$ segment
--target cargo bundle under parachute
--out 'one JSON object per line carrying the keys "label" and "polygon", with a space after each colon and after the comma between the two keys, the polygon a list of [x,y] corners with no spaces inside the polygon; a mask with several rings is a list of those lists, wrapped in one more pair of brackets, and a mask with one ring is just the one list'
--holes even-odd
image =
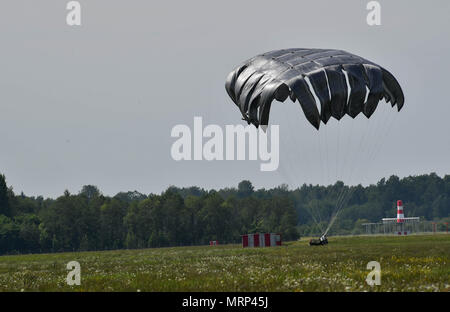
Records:
{"label": "cargo bundle under parachute", "polygon": [[322,236],[318,239],[311,239],[309,243],[310,246],[319,246],[328,244],[328,241],[326,236],[324,235]]}

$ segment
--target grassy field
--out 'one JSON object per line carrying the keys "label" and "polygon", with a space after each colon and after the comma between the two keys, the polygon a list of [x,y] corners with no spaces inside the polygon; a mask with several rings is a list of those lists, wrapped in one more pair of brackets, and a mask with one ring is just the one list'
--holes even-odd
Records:
{"label": "grassy field", "polygon": [[[329,245],[310,247],[306,239],[296,242],[285,243],[282,247],[244,249],[237,245],[186,247],[151,249],[26,255],[0,257],[0,291],[265,291],[450,291],[450,235],[443,235],[432,235],[400,237],[377,236],[341,237],[329,238]],[[75,260],[81,264],[81,286],[67,286],[66,281],[67,274],[66,263]],[[378,261],[381,266],[381,285],[371,287],[366,284],[365,280],[369,271],[366,267],[369,261]]]}

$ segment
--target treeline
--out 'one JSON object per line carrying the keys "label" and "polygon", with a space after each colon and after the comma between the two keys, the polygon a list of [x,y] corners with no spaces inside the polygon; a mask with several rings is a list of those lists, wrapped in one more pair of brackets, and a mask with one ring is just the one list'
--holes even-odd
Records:
{"label": "treeline", "polygon": [[400,179],[394,176],[367,187],[358,186],[348,187],[341,182],[328,186],[306,185],[291,191],[284,185],[271,189],[255,189],[249,181],[240,182],[238,187],[207,191],[196,187],[183,188],[171,187],[161,194],[144,195],[138,192],[124,192],[111,197],[102,195],[97,186],[87,185],[77,194],[71,194],[67,191],[59,198],[28,197],[23,194],[17,195],[6,183],[4,175],[0,175],[0,254],[13,253],[46,252],[177,246],[206,244],[211,240],[217,240],[221,243],[239,243],[241,234],[256,232],[280,232],[284,240],[293,240],[302,235],[320,234],[326,227],[331,216],[341,207],[337,220],[329,234],[340,234],[359,233],[362,229],[361,222],[377,222],[384,217],[395,217],[396,200],[403,199],[406,216],[418,216],[428,220],[448,219],[450,212],[450,176],[440,177],[434,173]]}
{"label": "treeline", "polygon": [[15,195],[11,188],[7,188],[4,176],[0,176],[0,253],[29,252],[44,252],[159,247],[207,244],[211,240],[217,240],[221,243],[233,243],[240,242],[240,234],[258,231],[280,232],[284,239],[291,240],[299,238],[296,227],[298,217],[292,200],[284,193],[258,198],[252,197],[253,189],[249,181],[242,181],[233,196],[225,196],[215,191],[205,191],[198,188],[180,189],[172,187],[159,195],[151,194],[147,196],[136,192],[120,193],[113,197],[103,196],[96,186],[84,186],[78,194],[71,194],[67,191],[58,199],[47,199]]}

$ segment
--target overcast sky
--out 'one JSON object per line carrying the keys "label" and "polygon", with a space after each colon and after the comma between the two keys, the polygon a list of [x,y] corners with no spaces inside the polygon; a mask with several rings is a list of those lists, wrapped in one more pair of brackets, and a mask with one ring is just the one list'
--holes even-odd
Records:
{"label": "overcast sky", "polygon": [[[44,0],[37,1],[3,0],[0,5],[0,170],[17,193],[57,197],[66,189],[77,193],[85,183],[97,185],[105,195],[113,195],[120,191],[137,190],[144,193],[160,192],[170,185],[185,186],[195,185],[209,189],[236,185],[243,179],[250,179],[257,188],[289,183],[291,188],[304,183],[332,183],[339,178],[355,183],[373,183],[392,174],[404,176],[433,172],[443,175],[450,173],[450,104],[448,95],[450,64],[450,1],[381,1],[381,26],[367,26],[366,0],[343,1],[210,1],[144,1],[82,0],[82,27],[69,27],[66,23],[66,1]],[[257,54],[272,50],[293,47],[342,49],[362,56],[385,67],[394,74],[402,86],[406,100],[404,109],[398,113],[383,101],[374,116],[372,133],[369,128],[366,143],[375,153],[364,154],[358,142],[368,123],[364,116],[344,120],[342,131],[333,123],[320,134],[307,123],[297,102],[273,103],[271,122],[281,125],[280,169],[273,172],[260,172],[260,161],[173,161],[169,151],[175,139],[170,136],[172,127],[177,124],[193,125],[193,116],[202,116],[204,124],[242,124],[239,112],[226,93],[224,84],[227,74],[243,61]],[[365,170],[355,169],[354,175],[347,169],[359,161]]]}

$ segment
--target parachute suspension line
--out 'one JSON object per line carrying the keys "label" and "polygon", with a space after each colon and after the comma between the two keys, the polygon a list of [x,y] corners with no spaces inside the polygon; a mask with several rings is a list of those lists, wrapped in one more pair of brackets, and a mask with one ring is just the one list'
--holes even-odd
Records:
{"label": "parachute suspension line", "polygon": [[[287,156],[287,160],[286,165],[290,168],[287,168],[288,172],[293,172],[294,168],[292,160],[292,153],[285,153],[283,154]],[[293,187],[298,187],[298,181],[295,179],[296,175],[294,174],[292,175],[286,174],[291,177],[290,180]],[[287,133],[295,133],[291,131],[293,131],[293,128],[290,120],[288,118],[288,122],[284,123],[288,126],[289,129],[288,129]],[[286,143],[285,147],[286,146],[292,145],[292,143],[295,143],[294,140],[293,141],[291,137],[291,142],[286,142],[289,138],[286,136],[285,138],[285,135],[281,135],[282,139],[284,139]]]}
{"label": "parachute suspension line", "polygon": [[[287,180],[288,180],[289,185],[290,183],[294,189],[298,182],[294,179],[295,175],[288,174],[288,172],[292,172],[293,167],[291,159],[291,153],[284,153],[282,154],[288,157],[284,159],[288,161],[284,161],[280,167],[283,174],[283,178]],[[288,138],[285,133],[281,133],[283,134],[280,134],[283,148],[284,147],[288,147],[292,142],[288,142]],[[287,125],[290,129],[286,129],[286,133],[293,133],[292,130],[292,126],[290,122],[288,122],[283,124],[284,125],[288,124]],[[289,168],[285,168],[286,165]],[[283,164],[285,165],[284,167]]]}
{"label": "parachute suspension line", "polygon": [[[336,152],[335,159],[335,180],[333,184],[330,185],[337,185],[338,180],[343,180],[342,175],[342,169],[339,168],[344,168],[343,163],[346,163],[346,159],[345,157],[342,161],[341,159],[339,147],[340,147],[340,130],[342,125],[343,127],[343,123],[339,122],[338,122],[336,126],[337,128]],[[330,224],[333,224],[337,216],[337,212],[335,207],[331,216],[326,229],[322,234],[325,235],[329,232]],[[345,183],[344,183],[341,190],[339,191],[337,199],[336,206],[337,208],[339,200],[339,199],[343,193],[345,188]],[[347,137],[349,137],[348,142],[350,139],[350,135]],[[347,147],[347,153],[349,149]]]}
{"label": "parachute suspension line", "polygon": [[[337,215],[340,211],[347,200],[351,198],[351,196],[357,188],[355,186],[348,191],[348,195],[346,199],[346,200],[343,201],[341,206],[334,216],[333,216],[329,226],[327,228],[325,232],[325,236],[327,234],[332,225],[336,219]],[[393,122],[398,117],[389,118],[389,122],[385,122],[384,124],[388,123],[387,127],[383,128],[385,131],[384,135],[378,136],[382,138],[381,145],[384,141],[384,139],[390,131],[390,129],[394,123]],[[381,148],[372,148],[371,153],[367,159],[371,160],[375,159],[375,157],[380,151],[382,146],[378,146]],[[368,171],[368,166],[366,166],[365,170]],[[388,119],[388,118],[384,119],[383,117],[384,120]],[[386,132],[386,128],[388,129]]]}
{"label": "parachute suspension line", "polygon": [[[352,156],[355,157],[356,153],[352,155],[351,155],[351,151],[355,149],[351,148],[350,147],[350,146],[352,142],[351,138],[353,133],[354,124],[352,121],[350,131],[347,135],[347,142],[345,145],[345,150],[346,148],[344,160],[341,170],[341,172],[340,176],[344,185],[342,189],[341,188],[341,193],[343,193],[345,189],[345,181],[344,177],[347,172],[347,176],[348,175],[349,169],[346,167],[350,166],[348,165],[348,161],[351,157]],[[353,163],[353,159],[350,163],[350,165]]]}
{"label": "parachute suspension line", "polygon": [[[374,143],[372,144],[371,144],[369,153],[367,161],[370,165],[374,159],[373,158],[374,153],[378,153],[377,152],[381,146],[379,146],[377,142],[384,141],[384,138],[382,134],[388,128],[387,126],[389,125],[393,118],[393,114],[389,111],[389,107],[382,112],[377,121],[377,125],[374,129],[373,133],[374,139],[373,138]],[[370,166],[365,166],[366,171],[365,174],[366,175]],[[381,134],[376,135],[378,131],[381,131]],[[394,115],[396,115],[395,112]]]}
{"label": "parachute suspension line", "polygon": [[[320,185],[325,185],[326,181],[325,174],[325,165],[323,159],[324,157],[322,151],[323,151],[322,144],[321,131],[317,131],[317,132],[316,147],[317,150],[316,155],[319,155],[320,176],[318,183]],[[317,211],[319,222],[317,225],[320,232],[323,233],[324,229],[322,226],[322,222],[323,220],[322,216],[320,212],[320,207],[317,207],[316,211]]]}
{"label": "parachute suspension line", "polygon": [[[293,159],[292,153],[285,153],[289,161],[283,163],[288,167],[287,170],[292,174],[288,174],[285,170],[284,165],[280,166],[280,171],[282,178],[287,180],[293,187],[299,184],[297,178],[295,180],[296,174],[292,159]],[[305,209],[311,217],[313,221],[319,230],[323,233],[323,228],[321,224],[322,222],[320,213],[319,216],[313,214],[312,207],[304,206]],[[288,138],[281,134],[281,138],[283,146],[287,146],[291,143],[293,143],[293,139],[292,142],[287,142]],[[295,133],[290,118],[286,124],[289,126],[288,133]],[[318,211],[317,209],[314,210]]]}
{"label": "parachute suspension line", "polygon": [[[351,180],[353,176],[354,171],[358,164],[358,161],[364,153],[360,153],[365,150],[368,144],[365,144],[367,135],[368,135],[371,123],[369,121],[369,126],[365,127],[363,133],[360,137],[359,144],[357,144],[358,149],[350,148],[351,138],[353,134],[353,127],[354,121],[351,124],[352,129],[348,136],[346,156],[344,160],[344,164],[341,169],[345,172],[342,175],[342,181],[343,183],[342,188],[338,194],[336,204],[331,217],[327,231],[335,221],[337,212],[340,210],[343,205],[344,200],[346,196],[349,191],[346,187],[346,180],[349,188],[350,188],[351,184]],[[350,157],[347,157],[350,152],[353,151],[353,154],[350,155]],[[352,160],[348,163],[348,159]],[[344,179],[345,175],[348,179]],[[346,76],[347,80],[349,78]]]}
{"label": "parachute suspension line", "polygon": [[351,168],[348,170],[345,168],[348,173],[348,190],[345,184],[345,179],[342,188],[338,196],[335,207],[326,230],[324,234],[326,235],[336,220],[337,216],[348,200],[353,192],[354,188],[351,186],[353,175],[359,164],[358,159],[362,158],[363,155],[365,155],[365,151],[368,150],[368,144],[363,144],[369,140],[366,140],[367,135],[373,130],[373,123],[371,123],[369,118],[369,124],[364,130],[363,134],[360,138],[357,150],[351,155],[352,160],[350,163]]}
{"label": "parachute suspension line", "polygon": [[[319,230],[319,231],[323,232],[323,228],[321,224],[322,221],[320,217],[320,213],[319,216],[319,220],[317,220],[317,219],[314,215],[310,209],[312,209],[312,207],[309,209],[305,209],[308,211],[316,225]],[[320,209],[316,209],[317,211]]]}
{"label": "parachute suspension line", "polygon": [[341,162],[340,159],[339,149],[340,143],[340,123],[338,123],[337,128],[337,134],[336,155],[335,160],[336,158],[335,178],[336,183],[339,178],[338,174],[338,170],[341,164],[339,163]]}
{"label": "parachute suspension line", "polygon": [[[331,175],[332,175],[330,166],[329,153],[329,141],[327,132],[329,128],[322,124],[322,131],[318,131],[319,145],[319,149],[318,153],[320,158],[321,170],[321,182],[319,186],[319,192],[322,192],[322,187],[324,188],[323,191],[326,191],[326,187],[330,182]],[[322,225],[323,220],[320,207],[317,203],[318,206],[316,210],[319,216],[319,219]],[[315,97],[317,105],[320,105],[320,102],[315,94],[314,90],[311,86],[310,88]],[[319,229],[323,234],[324,229],[320,224]],[[322,156],[324,148],[325,150],[325,157]],[[322,159],[325,158],[325,161]]]}
{"label": "parachute suspension line", "polygon": [[[280,166],[280,168],[279,172],[284,180],[288,181],[291,185],[295,185],[296,183],[293,179],[292,180],[288,174],[286,174],[286,173],[283,167],[284,166]],[[315,216],[307,209],[305,209],[311,216],[313,220],[318,227],[320,227],[320,225]]]}
{"label": "parachute suspension line", "polygon": [[[335,180],[334,185],[337,185],[338,180],[343,180],[342,173],[343,168],[345,168],[344,164],[346,163],[346,156],[342,161],[341,158],[339,149],[340,143],[340,131],[341,127],[343,124],[339,122],[337,124],[337,133],[336,148],[335,167],[336,165],[335,171],[336,177],[335,175]],[[336,215],[333,211],[333,213],[329,221],[326,230],[322,233],[325,235],[328,233],[330,224],[334,223],[334,219]],[[338,200],[339,202],[340,193],[343,193],[345,187],[345,183],[338,194]],[[347,142],[351,141],[350,140],[350,136],[349,134]],[[347,145],[347,152],[350,150]],[[353,122],[352,125],[353,127]]]}
{"label": "parachute suspension line", "polygon": [[320,169],[320,184],[324,185],[325,181],[324,174],[324,165],[321,145],[321,140],[320,131],[318,131],[317,134],[317,154],[319,155]]}
{"label": "parachute suspension line", "polygon": [[[346,190],[345,181],[346,181],[345,176],[348,176],[350,171],[348,167],[355,163],[354,159],[358,159],[358,154],[354,152],[352,153],[353,148],[350,147],[352,140],[351,140],[353,132],[354,122],[350,122],[350,132],[346,134],[347,140],[343,147],[344,151],[344,155],[342,160],[343,161],[339,160],[338,165],[339,166],[338,171],[339,173],[336,179],[336,184],[340,180],[343,184],[341,190],[338,190],[338,193],[336,203],[336,209],[339,203],[344,195]],[[340,129],[342,125],[343,129],[345,135],[345,130],[344,123],[338,123],[338,141],[339,145]],[[339,148],[340,144],[338,147],[337,158],[341,159]],[[352,158],[355,158],[349,162],[347,161]],[[331,218],[329,222],[334,222]],[[335,213],[333,212],[332,218]]]}
{"label": "parachute suspension line", "polygon": [[[344,143],[345,152],[344,154],[342,166],[340,166],[339,178],[341,179],[344,184],[343,188],[345,187],[345,181],[344,177],[346,172],[348,172],[347,167],[348,159],[350,158],[349,155],[352,149],[350,147],[351,139],[351,135],[353,132],[354,123],[352,122],[350,126],[350,132],[346,135],[347,139],[345,145]],[[342,188],[338,194],[338,198],[343,191],[343,190]]]}
{"label": "parachute suspension line", "polygon": [[[287,162],[282,162],[282,164],[279,168],[282,175],[282,178],[288,181],[288,183],[292,185],[292,187],[294,187],[296,183],[294,179],[285,171],[285,168],[283,164],[287,165],[290,168],[287,168],[288,172],[291,168],[291,165],[289,161]],[[288,146],[287,143],[285,136],[283,133],[280,133],[282,147]],[[284,153],[284,155],[290,155],[290,153]],[[290,126],[289,122],[288,125]],[[290,132],[288,131],[287,131],[288,133]]]}
{"label": "parachute suspension line", "polygon": [[[378,129],[380,129],[378,126],[382,124],[382,134],[377,136],[375,144],[371,144],[371,148],[368,149],[369,153],[367,159],[367,163],[371,163],[376,157],[380,152],[384,142],[391,129],[397,118],[397,114],[394,113],[395,116],[392,116],[392,112],[388,111],[389,117],[385,116],[386,112],[382,113],[382,117],[380,116],[379,120],[375,123],[377,126],[367,127],[375,134]],[[327,228],[324,235],[326,235],[335,221],[337,216],[348,200],[349,200],[356,189],[356,186],[353,187],[349,184],[349,189],[340,201],[337,207],[336,211],[333,215]],[[370,166],[365,166],[363,170],[365,176]],[[355,168],[354,166],[352,172]]]}
{"label": "parachute suspension line", "polygon": [[326,175],[326,180],[328,184],[330,180],[330,175],[329,170],[330,172],[329,166],[328,143],[327,131],[324,131],[325,139],[326,158],[326,170],[327,174]]}
{"label": "parachute suspension line", "polygon": [[[320,173],[319,184],[321,179],[322,184],[325,178],[325,165],[322,160],[323,158],[322,148],[323,142],[322,143],[323,138],[321,138],[321,132],[323,131],[317,131],[317,138],[315,143],[320,160]],[[308,213],[312,216],[317,227],[320,232],[322,233],[324,229],[322,225],[323,221],[322,215],[320,211],[320,208],[316,201],[315,205],[315,209],[311,206],[310,205],[308,210],[307,208]],[[313,155],[311,156],[315,156],[317,155]],[[315,162],[310,162],[313,163]]]}
{"label": "parachute suspension line", "polygon": [[[349,171],[350,173],[348,179],[348,187],[344,192],[337,207],[337,214],[342,209],[350,198],[357,186],[352,186],[353,179],[355,172],[361,172],[361,168],[358,167],[362,164],[366,164],[367,158],[367,154],[370,149],[369,139],[372,133],[376,131],[377,127],[377,123],[370,119],[367,121],[369,125],[365,129],[364,134],[361,138],[358,147],[357,151],[355,151],[355,157],[351,163],[351,167]],[[357,160],[362,158],[365,157],[364,162],[360,161],[359,163]]]}
{"label": "parachute suspension line", "polygon": [[369,156],[369,161],[371,162],[376,159],[376,158],[381,151],[384,144],[389,133],[391,133],[392,126],[396,123],[398,116],[397,112],[396,114],[395,112],[394,116],[389,116],[391,117],[387,118],[383,125],[382,131],[383,131],[376,139],[372,152]]}
{"label": "parachute suspension line", "polygon": [[[392,126],[397,123],[398,115],[398,113],[396,113],[391,116],[390,120],[388,123],[387,127],[384,127],[385,131],[384,135],[383,135],[379,137],[379,141],[377,143],[379,147],[380,147],[384,144],[385,140],[389,133],[391,133]],[[376,151],[380,151],[380,148],[378,148],[377,147]]]}
{"label": "parachute suspension line", "polygon": [[[366,162],[370,165],[374,159],[375,161],[375,156],[380,152],[386,136],[389,132],[392,125],[393,120],[398,116],[395,112],[394,114],[387,109],[383,111],[379,117],[375,122],[376,126],[372,128],[372,134],[374,143],[369,145],[369,151]],[[366,176],[368,169],[372,166],[366,166],[363,168],[364,176]],[[376,133],[380,131],[382,133]]]}
{"label": "parachute suspension line", "polygon": [[[322,181],[321,185],[326,189],[326,185],[330,184],[330,179],[331,177],[330,172],[329,147],[329,143],[327,131],[328,131],[328,127],[324,127],[323,126],[322,131],[318,131],[319,135],[319,149],[320,161],[322,165]],[[322,156],[324,148],[325,150],[325,160],[324,162]],[[324,233],[324,230],[320,225],[320,229],[321,233]],[[320,216],[320,208],[319,206],[317,210],[319,214]],[[324,145],[325,147],[320,146],[320,145]],[[321,135],[321,132],[323,132],[323,135]],[[323,140],[325,142],[320,142]],[[320,187],[319,185],[319,189],[320,191]]]}
{"label": "parachute suspension line", "polygon": [[[362,143],[366,141],[365,139],[369,131],[370,122],[369,126],[365,128],[363,134],[360,138],[359,142],[356,146],[358,147],[355,151],[352,147],[353,152],[354,151],[353,155],[350,155],[351,161],[348,169],[346,167],[342,169],[345,170],[344,176],[347,172],[348,184],[350,188],[352,178],[357,164],[356,160],[361,157],[363,153],[359,153],[365,149],[366,145]],[[335,210],[333,211],[333,215],[339,210],[342,202],[347,192],[345,184],[345,179],[341,190],[338,194]],[[333,219],[334,218],[330,219],[330,224]],[[350,133],[349,137],[352,135]],[[350,152],[350,147],[348,149]]]}
{"label": "parachute suspension line", "polygon": [[[320,161],[320,180],[324,182],[325,176],[324,178],[325,172],[325,165],[322,160],[323,159],[322,152],[322,145],[321,131],[316,131],[317,137],[316,144],[317,150],[317,154],[319,155]],[[316,210],[316,214],[314,214],[313,209],[311,206],[308,210],[309,214],[313,217],[317,227],[321,233],[324,229],[322,226],[323,219],[321,214],[320,211],[320,207],[316,207],[315,212]],[[316,205],[318,205],[317,202]]]}
{"label": "parachute suspension line", "polygon": [[[281,175],[283,180],[288,180],[288,183],[292,182],[290,180],[292,179],[290,179],[285,171],[285,169],[283,165],[283,161],[282,164],[278,169],[279,169],[278,171],[280,175]],[[281,146],[282,146],[286,145],[283,143],[285,143],[283,137],[282,133],[281,135],[280,133],[282,144]]]}
{"label": "parachute suspension line", "polygon": [[[297,183],[292,179],[291,179],[289,175],[285,173],[283,166],[280,166],[280,168],[279,172],[283,179],[287,181],[292,185],[294,185]],[[322,231],[322,228],[319,221],[316,218],[312,212],[307,209],[304,209],[308,212],[319,229],[320,230]]]}
{"label": "parachute suspension line", "polygon": [[[370,166],[367,166],[381,150],[380,148],[386,137],[393,125],[392,121],[397,118],[397,115],[393,116],[386,116],[390,118],[385,118],[386,112],[382,112],[378,120],[374,121],[369,119],[369,124],[364,130],[357,145],[360,148],[353,153],[354,149],[349,148],[354,127],[352,122],[350,125],[351,129],[350,134],[347,139],[347,143],[344,149],[344,155],[350,154],[350,157],[345,156],[343,161],[345,165],[339,167],[339,160],[337,163],[341,172],[344,171],[342,176],[347,175],[349,184],[346,188],[345,183],[339,193],[337,203],[327,227],[323,232],[322,223],[322,216],[319,209],[315,209],[310,205],[306,206],[305,209],[311,217],[313,221],[321,232],[327,234],[336,220],[340,212],[357,188],[351,186],[353,175],[359,168],[360,162],[355,161],[359,158],[364,160],[362,163],[366,164],[365,169],[368,170]],[[317,131],[316,148],[320,149],[318,152],[320,160],[321,177],[323,182],[325,168],[329,163],[329,157],[327,163],[323,165],[322,156],[323,152],[322,145],[324,138],[328,143],[328,136],[319,134],[323,131]],[[366,142],[372,142],[372,140],[365,140],[368,136],[376,134],[379,129],[384,133],[377,135],[375,144],[363,144]],[[283,171],[283,176],[292,182],[291,175]],[[339,136],[340,138],[340,129],[341,123],[338,123]],[[294,173],[292,166],[287,172]],[[329,166],[327,169],[327,179],[329,179]],[[368,157],[366,157],[365,150],[369,151]],[[287,139],[282,135],[282,140],[285,141]],[[292,128],[291,122],[287,124]],[[350,170],[347,169],[348,165],[350,165]],[[321,130],[328,130],[325,127]],[[288,152],[287,156],[292,156]],[[325,143],[326,148],[329,145]],[[382,124],[381,128],[377,127]],[[288,165],[292,165],[289,161]],[[329,154],[328,149],[326,154]],[[298,181],[294,181],[296,184]],[[324,185],[327,183],[321,183]]]}

